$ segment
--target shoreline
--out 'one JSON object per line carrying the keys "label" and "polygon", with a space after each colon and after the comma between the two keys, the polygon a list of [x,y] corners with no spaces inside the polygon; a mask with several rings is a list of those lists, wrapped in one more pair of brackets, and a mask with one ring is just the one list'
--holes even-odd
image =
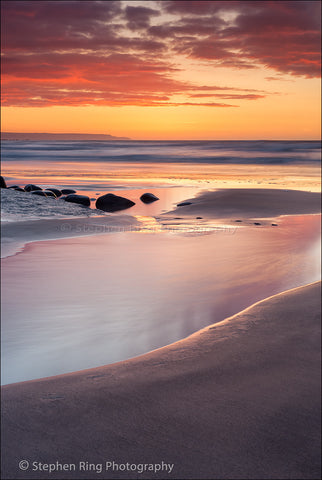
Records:
{"label": "shoreline", "polygon": [[[3,432],[7,439],[3,453],[5,478],[97,478],[97,473],[91,472],[62,475],[55,471],[49,475],[21,472],[17,468],[17,459],[28,458],[50,463],[62,459],[76,463],[84,457],[93,463],[113,459],[141,463],[143,455],[148,463],[164,460],[175,464],[173,472],[167,478],[251,478],[317,478],[319,469],[319,374],[320,370],[319,319],[321,281],[269,297],[218,323],[209,326],[177,342],[132,359],[100,367],[57,376],[2,386]],[[101,478],[135,478],[124,473],[102,473]],[[48,436],[47,425],[55,425],[55,430]],[[143,473],[141,478],[150,478]]]}
{"label": "shoreline", "polygon": [[[286,215],[310,215],[321,214],[321,194],[317,192],[310,192],[299,190],[288,190],[256,188],[226,188],[228,189],[207,190],[198,194],[194,197],[183,202],[191,202],[191,204],[179,207],[164,213],[150,217],[156,222],[153,228],[157,226],[162,230],[162,225],[170,227],[177,225],[189,225],[194,227],[197,214],[202,216],[200,225],[209,220],[216,222],[219,226],[224,223],[236,226],[249,226],[252,220],[263,220],[262,225]],[[56,218],[19,221],[6,221],[1,223],[2,240],[1,245],[1,258],[7,258],[21,252],[26,244],[37,241],[54,240],[115,232],[120,232],[140,228],[147,228],[140,219],[140,215],[133,216],[130,211],[111,215],[102,214],[98,216],[95,211],[90,211],[90,216],[75,216]]]}

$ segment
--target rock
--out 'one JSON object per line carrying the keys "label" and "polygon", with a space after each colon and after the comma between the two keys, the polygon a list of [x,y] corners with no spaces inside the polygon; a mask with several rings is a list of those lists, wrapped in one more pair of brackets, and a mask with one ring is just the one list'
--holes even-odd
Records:
{"label": "rock", "polygon": [[56,197],[55,193],[50,190],[44,190],[44,193],[46,193],[46,195],[52,197],[56,198]]}
{"label": "rock", "polygon": [[17,187],[13,189],[16,191],[20,191],[25,192],[25,190],[24,189],[20,187]]}
{"label": "rock", "polygon": [[42,188],[38,186],[31,184],[27,184],[24,188],[24,189],[26,192],[37,191],[42,191]]}
{"label": "rock", "polygon": [[131,207],[136,204],[130,200],[123,197],[109,193],[99,197],[96,201],[96,208],[105,211],[110,212],[114,212],[119,210],[123,210]]}
{"label": "rock", "polygon": [[270,224],[273,226],[278,226],[278,224],[274,223]]}
{"label": "rock", "polygon": [[204,217],[196,217],[196,219],[202,219]]}
{"label": "rock", "polygon": [[240,219],[236,220],[234,221],[236,222],[242,222],[242,220],[238,220]]}
{"label": "rock", "polygon": [[42,196],[43,196],[47,197],[47,194],[42,190],[35,190],[31,191],[31,194]]}
{"label": "rock", "polygon": [[193,203],[191,202],[183,202],[178,204],[177,203],[177,207],[182,206],[190,205]]}
{"label": "rock", "polygon": [[82,195],[72,194],[70,194],[66,196],[65,200],[66,202],[70,202],[80,204],[84,206],[90,206],[90,200],[88,196]]}
{"label": "rock", "polygon": [[14,185],[6,187],[9,189],[12,189],[21,188],[17,185]]}
{"label": "rock", "polygon": [[151,203],[158,200],[160,199],[153,194],[151,193],[143,193],[145,194],[141,195],[140,200],[144,203]]}
{"label": "rock", "polygon": [[60,197],[59,196],[59,200],[66,200],[66,197],[68,196],[64,195]]}
{"label": "rock", "polygon": [[76,194],[77,192],[75,190],[71,189],[62,189],[61,192],[62,194],[67,195],[72,194]]}
{"label": "rock", "polygon": [[4,176],[0,176],[0,188],[7,188],[6,182],[5,181],[3,177]]}
{"label": "rock", "polygon": [[54,193],[56,197],[60,197],[62,194],[62,193],[59,189],[53,188],[47,188],[46,191],[50,191]]}
{"label": "rock", "polygon": [[254,225],[260,225],[262,224],[258,222],[254,222]]}

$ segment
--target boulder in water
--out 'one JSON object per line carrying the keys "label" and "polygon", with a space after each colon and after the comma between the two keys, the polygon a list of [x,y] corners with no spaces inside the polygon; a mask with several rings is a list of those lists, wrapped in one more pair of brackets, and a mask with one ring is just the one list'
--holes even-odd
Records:
{"label": "boulder in water", "polygon": [[9,189],[12,189],[21,188],[17,185],[14,185],[6,187]]}
{"label": "boulder in water", "polygon": [[17,187],[13,189],[16,191],[20,191],[25,192],[25,190],[24,189],[20,187]]}
{"label": "boulder in water", "polygon": [[62,189],[61,192],[62,194],[67,195],[72,194],[76,194],[77,192],[75,190],[71,189]]}
{"label": "boulder in water", "polygon": [[7,188],[6,182],[5,181],[3,177],[4,176],[0,176],[0,188]]}
{"label": "boulder in water", "polygon": [[105,211],[109,212],[113,212],[126,209],[132,207],[136,203],[126,198],[109,193],[99,197],[96,201],[96,208]]}
{"label": "boulder in water", "polygon": [[80,204],[84,206],[90,206],[90,200],[88,196],[82,195],[72,194],[70,194],[66,196],[65,200],[66,202],[70,202]]}
{"label": "boulder in water", "polygon": [[38,186],[31,184],[27,184],[24,188],[25,191],[27,192],[38,191],[42,191],[42,188]]}
{"label": "boulder in water", "polygon": [[153,194],[151,193],[143,193],[145,194],[141,195],[140,200],[144,203],[151,203],[158,200],[160,199]]}
{"label": "boulder in water", "polygon": [[182,202],[178,204],[177,203],[177,207],[183,206],[190,205],[193,203],[191,202]]}

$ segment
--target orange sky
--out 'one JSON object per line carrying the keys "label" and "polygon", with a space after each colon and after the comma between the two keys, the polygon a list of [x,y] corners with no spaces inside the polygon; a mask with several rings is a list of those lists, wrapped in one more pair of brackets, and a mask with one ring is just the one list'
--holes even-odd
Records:
{"label": "orange sky", "polygon": [[2,105],[1,130],[19,132],[51,132],[102,133],[139,139],[318,139],[320,135],[320,2],[316,1],[170,1],[93,2],[2,1]]}

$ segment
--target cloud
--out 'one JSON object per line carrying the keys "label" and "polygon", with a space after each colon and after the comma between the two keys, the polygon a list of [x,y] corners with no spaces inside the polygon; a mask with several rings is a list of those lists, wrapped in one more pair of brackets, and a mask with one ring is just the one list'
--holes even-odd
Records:
{"label": "cloud", "polygon": [[[286,74],[310,78],[320,76],[320,47],[319,2],[311,1],[200,1],[147,1],[144,6],[134,5],[130,2],[104,1],[11,1],[6,0],[1,3],[2,41],[3,50],[2,63],[3,105],[35,105],[76,104],[133,105],[198,105],[218,107],[233,106],[228,104],[213,102],[196,103],[175,101],[172,96],[180,94],[190,98],[211,98],[241,100],[259,100],[270,92],[238,88],[238,85],[226,86],[197,85],[179,79],[176,55],[206,64],[213,68],[247,69],[251,72],[260,66],[270,68],[278,75]],[[276,78],[268,74],[267,79]]]}

